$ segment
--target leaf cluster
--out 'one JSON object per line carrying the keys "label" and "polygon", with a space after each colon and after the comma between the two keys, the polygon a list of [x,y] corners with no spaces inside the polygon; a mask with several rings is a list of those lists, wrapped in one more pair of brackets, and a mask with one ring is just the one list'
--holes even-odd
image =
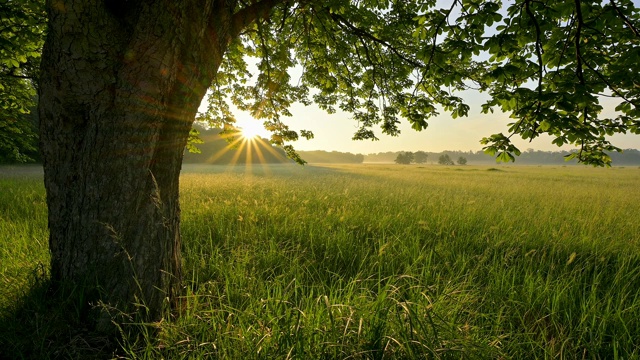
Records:
{"label": "leaf cluster", "polygon": [[427,162],[428,154],[423,151],[419,151],[415,152],[399,152],[394,162],[398,164],[409,164],[414,163],[419,164],[423,164]]}
{"label": "leaf cluster", "polygon": [[[606,139],[616,133],[638,133],[639,84],[637,56],[639,55],[638,10],[631,1],[590,2],[577,0],[573,2],[553,2],[517,1],[507,8],[508,17],[495,29],[499,32],[487,38],[483,48],[491,57],[482,64],[485,71],[482,78],[492,98],[483,106],[483,112],[493,111],[494,106],[509,113],[515,121],[509,125],[510,136],[496,134],[482,140],[488,154],[498,154],[498,161],[512,161],[521,152],[508,141],[513,134],[531,140],[544,133],[553,137],[553,143],[559,146],[567,144],[577,145],[580,150],[568,158],[577,157],[579,161],[600,166],[609,164],[611,160],[606,152],[621,151]],[[621,102],[615,109],[615,117],[611,117],[612,111],[604,111],[602,99],[615,97]]]}

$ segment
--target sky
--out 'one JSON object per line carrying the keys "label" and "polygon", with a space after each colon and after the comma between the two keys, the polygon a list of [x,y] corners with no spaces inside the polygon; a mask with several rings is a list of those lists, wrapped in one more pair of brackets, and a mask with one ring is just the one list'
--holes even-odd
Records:
{"label": "sky", "polygon": [[[513,120],[497,109],[493,114],[481,114],[481,104],[488,100],[488,95],[472,91],[468,91],[460,95],[471,108],[468,117],[453,119],[446,111],[440,111],[440,115],[429,120],[429,127],[425,130],[418,132],[412,129],[406,120],[401,119],[401,136],[394,137],[383,134],[380,129],[374,129],[379,141],[364,140],[354,141],[352,137],[357,128],[357,124],[348,113],[340,112],[330,115],[314,105],[308,106],[297,104],[290,109],[293,116],[282,120],[293,130],[311,130],[315,136],[312,140],[301,139],[291,144],[298,150],[318,150],[348,152],[365,154],[392,151],[422,151],[439,152],[447,150],[477,151],[482,150],[481,138],[497,133],[503,133],[508,136],[508,126]],[[529,149],[547,151],[570,150],[575,147],[567,145],[560,148],[550,142],[554,139],[544,135],[530,142],[514,135],[511,141],[522,151]],[[268,139],[269,133],[261,127],[261,121],[253,119],[248,113],[235,110],[235,115],[238,121],[237,126],[249,129]],[[627,134],[614,136],[609,139],[613,145],[623,149],[631,148],[640,149],[640,135]],[[601,116],[616,117],[611,110],[607,114],[607,109],[613,109],[620,101],[605,98],[601,103],[605,109]],[[439,7],[448,6],[451,2],[438,0]],[[636,7],[640,7],[640,0],[632,1]],[[298,79],[293,73],[291,79]]]}
{"label": "sky", "polygon": [[[462,95],[471,107],[468,117],[454,119],[447,113],[441,110],[439,116],[430,119],[428,128],[420,132],[413,130],[406,120],[402,119],[401,134],[397,137],[385,135],[378,129],[376,133],[379,141],[364,140],[356,141],[351,139],[357,128],[357,124],[348,113],[340,112],[330,115],[316,106],[294,105],[291,109],[293,117],[282,120],[294,130],[312,130],[315,136],[312,140],[301,139],[291,144],[298,150],[318,150],[348,152],[366,154],[391,151],[422,151],[439,152],[447,150],[478,151],[484,146],[479,142],[483,137],[500,132],[508,135],[508,124],[513,121],[505,114],[497,111],[493,114],[482,114],[479,107],[486,99],[486,95],[469,92]],[[551,143],[552,137],[542,136],[531,142],[515,136],[511,140],[523,151],[530,149],[546,151],[571,150],[571,146],[559,147]],[[268,132],[261,128],[261,121],[253,119],[248,113],[234,111],[240,128],[251,128],[262,136],[268,138]],[[611,143],[623,149],[630,148],[640,149],[640,136],[631,134],[612,136]],[[615,107],[615,101],[610,104]]]}

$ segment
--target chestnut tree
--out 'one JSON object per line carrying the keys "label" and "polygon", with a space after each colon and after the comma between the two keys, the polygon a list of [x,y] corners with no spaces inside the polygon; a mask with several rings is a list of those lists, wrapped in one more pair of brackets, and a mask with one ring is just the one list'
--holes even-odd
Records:
{"label": "chestnut tree", "polygon": [[[640,98],[640,25],[638,11],[631,1],[452,0],[444,5],[434,0],[46,0],[48,23],[38,82],[41,151],[44,163],[50,234],[51,276],[54,283],[72,282],[87,289],[87,301],[101,301],[126,312],[143,302],[153,319],[180,293],[181,279],[179,181],[183,152],[203,97],[208,96],[209,108],[197,118],[217,126],[229,126],[234,122],[230,104],[249,111],[272,132],[271,142],[283,146],[291,157],[302,162],[288,142],[313,133],[286,125],[290,104],[313,102],[330,113],[339,109],[350,113],[358,126],[353,139],[376,139],[377,131],[398,136],[400,121],[408,121],[415,130],[427,129],[429,118],[444,110],[454,117],[466,116],[469,109],[459,91],[472,89],[489,94],[489,100],[481,107],[483,112],[504,111],[514,119],[507,134],[494,134],[483,139],[486,151],[508,161],[520,152],[509,140],[514,134],[528,140],[547,133],[557,145],[576,144],[578,161],[602,166],[610,162],[606,152],[616,150],[606,137],[616,133],[639,132]],[[616,97],[618,106],[603,113],[602,98]]]}

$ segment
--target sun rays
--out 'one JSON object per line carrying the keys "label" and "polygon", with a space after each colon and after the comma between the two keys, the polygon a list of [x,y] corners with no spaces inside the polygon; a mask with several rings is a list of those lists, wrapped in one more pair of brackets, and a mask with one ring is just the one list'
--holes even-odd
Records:
{"label": "sun rays", "polygon": [[285,155],[276,151],[270,143],[264,138],[270,135],[257,120],[237,122],[237,131],[225,134],[219,134],[228,142],[225,147],[210,155],[205,163],[215,163],[222,158],[233,154],[228,166],[233,166],[241,164],[246,165],[246,172],[251,174],[253,165],[260,165],[265,171],[269,171],[267,165],[270,161],[264,155],[269,154],[271,158],[277,158],[286,159]]}

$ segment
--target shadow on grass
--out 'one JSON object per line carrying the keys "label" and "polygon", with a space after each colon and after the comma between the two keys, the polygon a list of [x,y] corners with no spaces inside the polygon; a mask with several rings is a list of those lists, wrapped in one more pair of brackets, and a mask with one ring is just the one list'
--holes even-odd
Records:
{"label": "shadow on grass", "polygon": [[89,321],[91,310],[84,300],[85,296],[78,286],[67,286],[56,291],[49,280],[38,280],[15,302],[13,307],[8,309],[0,309],[0,359],[107,359],[116,358],[117,340],[114,336],[109,336],[91,331],[86,325]]}

